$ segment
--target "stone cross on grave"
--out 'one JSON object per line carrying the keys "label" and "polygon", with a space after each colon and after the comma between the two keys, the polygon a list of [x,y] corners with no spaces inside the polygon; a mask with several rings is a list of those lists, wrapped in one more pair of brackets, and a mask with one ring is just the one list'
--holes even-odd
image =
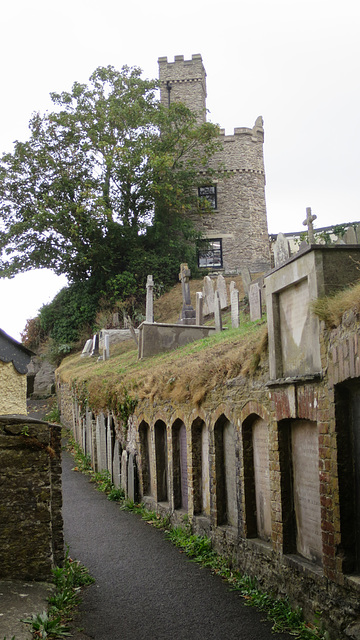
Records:
{"label": "stone cross on grave", "polygon": [[306,211],[306,218],[303,222],[303,225],[308,227],[308,240],[310,245],[315,243],[314,231],[312,223],[316,220],[317,216],[311,214],[311,208],[307,206]]}
{"label": "stone cross on grave", "polygon": [[181,315],[179,323],[184,324],[196,324],[196,313],[194,309],[191,304],[190,290],[190,286],[189,281],[191,272],[188,267],[187,263],[182,263],[180,266],[179,280],[181,281],[182,287],[182,292],[183,302]]}

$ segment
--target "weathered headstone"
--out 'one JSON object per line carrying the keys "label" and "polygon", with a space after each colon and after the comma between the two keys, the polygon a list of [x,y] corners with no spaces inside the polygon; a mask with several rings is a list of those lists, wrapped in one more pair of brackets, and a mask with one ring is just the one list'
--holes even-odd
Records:
{"label": "weathered headstone", "polygon": [[221,309],[224,309],[228,307],[228,303],[226,286],[226,282],[222,274],[218,274],[220,275],[217,278],[217,289],[219,296]]}
{"label": "weathered headstone", "polygon": [[231,295],[233,290],[237,288],[236,286],[236,282],[235,281],[231,281],[229,287],[230,303],[231,301]]}
{"label": "weathered headstone", "polygon": [[92,347],[90,355],[90,357],[95,357],[99,356],[99,334],[97,333],[98,334],[94,334],[92,342]]}
{"label": "weathered headstone", "polygon": [[209,276],[205,276],[204,279],[203,289],[204,303],[204,315],[206,316],[214,313],[214,288],[212,279]]}
{"label": "weathered headstone", "polygon": [[269,443],[269,435],[268,426],[262,419],[258,419],[254,424],[252,430],[254,468],[255,484],[256,508],[257,529],[258,537],[266,541],[270,540],[272,531],[271,522],[271,501],[270,478]]}
{"label": "weathered headstone", "polygon": [[92,348],[93,342],[93,340],[92,339],[88,339],[85,344],[85,345],[81,354],[81,358],[82,357],[90,356]]}
{"label": "weathered headstone", "polygon": [[120,313],[117,312],[113,313],[113,322],[112,320],[113,327],[117,327],[116,328],[120,326],[119,314]]}
{"label": "weathered headstone", "polygon": [[278,267],[285,263],[290,257],[290,248],[288,240],[283,233],[279,233],[275,242],[273,246],[274,262],[275,267]]}
{"label": "weathered headstone", "polygon": [[110,356],[109,347],[109,335],[105,333],[104,337],[103,356],[103,360],[108,360]]}
{"label": "weathered headstone", "polygon": [[300,420],[293,423],[291,431],[293,471],[294,475],[294,503],[297,526],[297,551],[306,558],[317,563],[321,563],[322,553],[321,512],[319,476],[319,451],[317,427],[315,423]]}
{"label": "weathered headstone", "polygon": [[308,242],[310,245],[315,243],[314,231],[312,222],[313,223],[317,218],[317,216],[311,214],[311,208],[307,206],[306,211],[306,218],[303,222],[303,225],[308,227]]}
{"label": "weathered headstone", "polygon": [[121,457],[121,487],[123,490],[126,496],[127,496],[128,491],[127,490],[127,476],[128,474],[127,469],[128,455],[126,450],[123,450]]}
{"label": "weathered headstone", "polygon": [[232,328],[238,328],[239,326],[239,292],[237,289],[233,289],[231,293],[231,318]]}
{"label": "weathered headstone", "polygon": [[136,473],[136,466],[135,457],[131,452],[128,457],[127,474],[127,493],[128,497],[131,501],[135,502],[137,498],[137,489],[136,484],[137,480]]}
{"label": "weathered headstone", "polygon": [[113,478],[113,482],[116,488],[120,488],[121,484],[120,485],[121,476],[120,453],[120,447],[119,442],[116,438],[114,444],[113,468],[112,474]]}
{"label": "weathered headstone", "polygon": [[248,295],[250,283],[251,283],[251,275],[249,270],[248,267],[243,267],[241,270],[241,275],[243,284],[244,292],[247,296]]}
{"label": "weathered headstone", "polygon": [[357,239],[355,230],[353,226],[350,226],[346,231],[343,237],[345,244],[357,244]]}
{"label": "weathered headstone", "polygon": [[202,292],[197,292],[196,295],[196,325],[203,325],[203,303],[204,301]]}
{"label": "weathered headstone", "polygon": [[216,330],[218,332],[222,331],[222,322],[221,309],[219,296],[218,291],[215,292],[214,307],[214,318]]}
{"label": "weathered headstone", "polygon": [[147,276],[146,291],[146,322],[152,323],[154,322],[153,303],[153,291],[154,285],[153,278],[152,274]]}
{"label": "weathered headstone", "polygon": [[195,309],[191,306],[190,287],[189,281],[190,277],[190,271],[186,263],[182,263],[180,266],[179,280],[181,281],[182,286],[182,290],[183,302],[181,314],[179,321],[179,324],[192,325],[196,324],[196,314]]}
{"label": "weathered headstone", "polygon": [[250,316],[250,320],[253,321],[260,320],[262,316],[261,292],[258,281],[254,283],[249,286],[249,296]]}

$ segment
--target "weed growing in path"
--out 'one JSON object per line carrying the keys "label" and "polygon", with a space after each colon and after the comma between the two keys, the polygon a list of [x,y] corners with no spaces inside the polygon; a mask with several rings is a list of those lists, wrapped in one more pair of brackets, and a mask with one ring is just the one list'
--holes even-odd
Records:
{"label": "weed growing in path", "polygon": [[23,622],[29,624],[34,638],[41,640],[60,638],[71,635],[70,629],[69,625],[73,617],[74,609],[80,604],[80,590],[85,586],[92,584],[94,580],[90,575],[87,569],[77,561],[74,561],[70,558],[67,549],[63,567],[57,567],[53,569],[53,575],[56,592],[48,598],[48,611],[44,611],[23,620]]}

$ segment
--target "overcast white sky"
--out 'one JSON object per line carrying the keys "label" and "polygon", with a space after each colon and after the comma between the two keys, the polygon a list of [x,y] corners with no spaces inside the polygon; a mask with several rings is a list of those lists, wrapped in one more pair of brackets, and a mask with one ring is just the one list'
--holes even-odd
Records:
{"label": "overcast white sky", "polygon": [[[0,39],[2,90],[0,128],[0,152],[11,150],[13,140],[26,140],[31,113],[51,108],[49,92],[70,89],[74,81],[86,82],[96,67],[110,64],[118,68],[125,64],[142,67],[145,77],[158,77],[157,58],[166,55],[171,62],[180,53],[190,60],[192,53],[201,53],[207,74],[209,120],[220,124],[230,134],[234,127],[252,127],[258,115],[264,117],[265,145],[266,193],[269,233],[301,230],[307,206],[318,216],[315,225],[321,227],[360,219],[359,171],[360,55],[360,6],[358,0],[293,0],[186,0],[170,3],[166,0],[134,0],[128,3],[123,0],[64,0],[60,3],[38,0],[9,0],[2,8]],[[0,327],[18,340],[27,318],[34,317],[42,304],[50,301],[65,282],[45,272],[20,275],[10,281],[0,280]]]}

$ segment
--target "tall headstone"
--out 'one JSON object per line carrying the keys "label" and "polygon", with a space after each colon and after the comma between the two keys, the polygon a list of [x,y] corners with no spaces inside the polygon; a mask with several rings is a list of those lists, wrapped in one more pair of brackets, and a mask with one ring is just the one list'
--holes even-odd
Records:
{"label": "tall headstone", "polygon": [[110,355],[109,350],[109,334],[105,334],[104,337],[103,356],[103,360],[108,360]]}
{"label": "tall headstone", "polygon": [[248,295],[250,283],[251,283],[251,275],[249,270],[248,267],[243,267],[241,270],[241,274],[244,290],[245,295]]}
{"label": "tall headstone", "polygon": [[239,292],[237,289],[233,289],[231,293],[231,318],[232,328],[239,328]]}
{"label": "tall headstone", "polygon": [[249,296],[250,316],[250,320],[253,321],[260,320],[262,316],[261,292],[261,290],[258,282],[254,282],[256,283],[251,284],[249,290]]}
{"label": "tall headstone", "polygon": [[197,292],[196,295],[196,325],[200,325],[199,326],[203,325],[204,320],[203,315],[203,303],[204,301],[202,292]]}
{"label": "tall headstone", "polygon": [[153,303],[153,291],[154,285],[153,278],[152,274],[147,276],[146,291],[146,322],[152,323],[154,322]]}
{"label": "tall headstone", "polygon": [[356,234],[357,244],[360,244],[360,224],[359,224],[355,226],[355,230]]}
{"label": "tall headstone", "polygon": [[194,309],[191,304],[190,290],[190,286],[189,281],[191,272],[188,267],[187,263],[182,263],[180,266],[179,280],[181,281],[183,302],[181,314],[179,321],[179,324],[194,325],[196,322],[196,313]]}
{"label": "tall headstone", "polygon": [[116,312],[114,313],[113,314],[113,319],[112,323],[114,327],[119,327],[120,325],[119,314],[120,313]]}
{"label": "tall headstone", "polygon": [[217,332],[221,332],[222,330],[222,322],[221,309],[219,296],[218,291],[215,292],[214,307],[214,318],[216,330]]}
{"label": "tall headstone", "polygon": [[237,288],[236,286],[236,282],[235,281],[231,281],[229,287],[230,302],[231,304],[231,295],[233,290]]}
{"label": "tall headstone", "polygon": [[228,303],[226,286],[226,282],[222,274],[218,274],[220,275],[217,278],[217,289],[219,296],[221,309],[224,309],[228,307]]}
{"label": "tall headstone", "polygon": [[214,288],[212,279],[209,276],[205,276],[204,279],[203,289],[204,303],[204,315],[206,316],[214,313]]}
{"label": "tall headstone", "polygon": [[137,481],[136,466],[135,457],[131,452],[128,459],[127,474],[127,491],[128,497],[131,501],[135,502],[137,498]]}
{"label": "tall headstone", "polygon": [[313,223],[317,218],[317,216],[312,214],[311,212],[311,208],[307,206],[306,211],[306,218],[303,222],[303,225],[308,227],[308,242],[311,246],[311,244],[315,244],[315,239],[314,234]]}
{"label": "tall headstone", "polygon": [[99,335],[98,333],[93,335],[92,347],[90,355],[90,357],[95,357],[99,356]]}
{"label": "tall headstone", "polygon": [[275,267],[278,267],[285,263],[290,257],[290,246],[288,240],[283,233],[279,233],[273,247],[274,263]]}
{"label": "tall headstone", "polygon": [[126,495],[126,497],[128,493],[127,486],[128,472],[127,467],[128,459],[128,455],[126,450],[123,450],[121,457],[121,487]]}

